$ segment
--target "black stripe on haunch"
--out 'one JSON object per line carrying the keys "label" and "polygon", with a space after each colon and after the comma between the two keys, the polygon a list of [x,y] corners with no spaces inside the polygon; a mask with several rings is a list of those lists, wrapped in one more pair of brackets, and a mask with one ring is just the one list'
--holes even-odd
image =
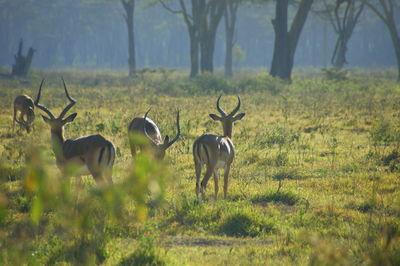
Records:
{"label": "black stripe on haunch", "polygon": [[102,159],[103,155],[103,154],[105,150],[105,147],[104,147],[100,150],[100,154],[98,160],[99,165]]}

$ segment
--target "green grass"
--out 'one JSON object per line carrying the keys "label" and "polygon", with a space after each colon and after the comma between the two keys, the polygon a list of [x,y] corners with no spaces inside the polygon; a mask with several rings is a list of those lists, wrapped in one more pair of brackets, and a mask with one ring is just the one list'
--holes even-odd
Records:
{"label": "green grass", "polygon": [[[400,252],[400,136],[400,85],[390,78],[391,72],[353,70],[346,72],[345,79],[333,73],[328,77],[317,71],[297,72],[291,84],[272,78],[267,73],[239,74],[230,80],[208,74],[191,79],[186,78],[186,73],[146,73],[133,80],[118,72],[80,72],[71,70],[55,72],[34,71],[28,79],[0,80],[0,137],[0,264],[33,264],[176,265],[214,265],[227,264],[258,265],[399,264]],[[78,102],[70,111],[79,113],[75,121],[65,128],[66,137],[73,138],[100,133],[117,146],[117,157],[113,173],[114,187],[97,188],[91,176],[84,176],[82,191],[75,191],[75,179],[64,179],[56,167],[50,141],[50,130],[37,113],[33,133],[11,132],[13,98],[22,92],[34,96],[42,78],[46,76],[41,101],[57,114],[67,103],[62,89],[61,74],[66,81],[70,93]],[[233,127],[233,140],[237,155],[231,169],[227,200],[221,198],[223,178],[220,177],[220,199],[213,201],[213,179],[209,183],[205,201],[197,201],[195,194],[195,175],[191,148],[195,139],[203,133],[222,134],[221,125],[211,120],[207,114],[216,112],[215,101],[222,92],[221,106],[225,111],[233,108],[238,94],[242,101],[241,111],[247,115]],[[143,115],[151,107],[151,120],[156,122],[163,135],[175,136],[175,110],[180,108],[182,137],[167,151],[165,163],[155,163],[144,155],[133,166],[128,144],[127,127],[132,118]]]}

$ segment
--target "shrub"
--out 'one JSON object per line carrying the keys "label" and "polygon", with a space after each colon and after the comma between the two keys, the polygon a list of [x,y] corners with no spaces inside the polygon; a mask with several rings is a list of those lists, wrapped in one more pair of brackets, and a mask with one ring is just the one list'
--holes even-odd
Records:
{"label": "shrub", "polygon": [[215,91],[219,91],[228,92],[230,91],[230,87],[227,80],[223,77],[207,72],[196,76],[193,80],[193,82],[198,89],[199,89],[201,93],[207,93]]}
{"label": "shrub", "polygon": [[220,234],[224,234],[228,236],[241,237],[245,237],[247,236],[254,237],[266,232],[270,232],[273,228],[272,222],[267,219],[260,214],[249,209],[242,209],[240,210],[236,210],[224,217],[218,227],[218,231]]}
{"label": "shrub", "polygon": [[183,195],[175,206],[173,210],[172,221],[176,221],[183,225],[199,227],[204,227],[208,228],[220,218],[221,212],[220,208],[214,208],[210,206],[200,203],[197,199],[184,196]]}
{"label": "shrub", "polygon": [[166,265],[165,257],[161,254],[161,250],[160,250],[154,246],[154,239],[150,237],[143,237],[140,242],[138,248],[128,257],[121,260],[119,264],[121,266],[128,266],[132,265],[139,266],[143,265],[150,266]]}

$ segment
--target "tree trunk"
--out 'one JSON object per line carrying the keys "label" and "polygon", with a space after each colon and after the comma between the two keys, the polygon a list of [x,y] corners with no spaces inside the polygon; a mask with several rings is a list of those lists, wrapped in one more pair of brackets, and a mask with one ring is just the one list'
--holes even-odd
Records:
{"label": "tree trunk", "polygon": [[225,58],[225,65],[224,63],[225,71],[225,76],[228,77],[232,77],[233,75],[233,56],[234,38],[234,34],[236,21],[237,11],[239,5],[239,1],[237,0],[231,0],[226,2],[225,9],[224,17],[225,19],[225,26],[226,40],[225,47],[226,51]]}
{"label": "tree trunk", "polygon": [[199,68],[199,43],[197,35],[194,29],[189,29],[190,47],[190,56],[191,66],[190,77],[194,77],[198,74]]}
{"label": "tree trunk", "polygon": [[201,46],[201,61],[200,63],[202,72],[213,72],[213,61],[215,42],[215,34],[209,33],[211,34],[204,34],[207,35],[202,38],[200,48]]}
{"label": "tree trunk", "polygon": [[289,0],[278,0],[276,4],[276,12],[275,19],[272,20],[272,22],[275,34],[274,47],[273,57],[270,72],[273,77],[277,76],[284,79],[291,79],[284,71],[288,69],[289,51],[289,41],[287,29],[288,10],[288,6]]}
{"label": "tree trunk", "polygon": [[379,11],[378,8],[366,0],[364,0],[364,3],[384,22],[388,29],[391,37],[395,52],[398,70],[398,75],[397,79],[399,83],[400,81],[400,37],[398,33],[394,14],[395,10],[394,1],[390,0],[389,0],[387,4],[383,1],[379,1],[383,11]]}
{"label": "tree trunk", "polygon": [[31,47],[30,47],[26,56],[25,57],[22,53],[23,47],[23,40],[21,39],[19,43],[18,53],[15,56],[15,62],[13,66],[12,67],[12,71],[11,76],[16,76],[25,77],[27,74],[29,70],[33,57],[35,50]]}
{"label": "tree trunk", "polygon": [[279,77],[282,79],[290,80],[294,61],[294,57],[298,41],[312,4],[314,0],[302,0],[294,18],[289,32],[287,31],[288,27],[288,0],[278,0],[276,3],[276,18],[272,20],[273,28],[274,26],[275,35],[274,50],[270,73],[273,77]]}
{"label": "tree trunk", "polygon": [[202,0],[199,6],[199,22],[198,22],[200,42],[200,66],[202,72],[213,72],[213,62],[215,46],[216,32],[224,11],[226,3],[225,0],[213,0],[207,3],[203,0]]}
{"label": "tree trunk", "polygon": [[344,66],[347,62],[346,58],[347,46],[347,41],[349,40],[340,39],[342,37],[338,37],[340,38],[337,41],[335,52],[333,55],[332,60],[332,65],[337,68],[343,68]]}
{"label": "tree trunk", "polygon": [[225,64],[224,63],[225,71],[225,76],[228,77],[232,77],[233,75],[233,65],[232,67],[233,61],[233,45],[234,47],[233,40],[233,32],[226,32],[226,45]]}
{"label": "tree trunk", "polygon": [[356,24],[361,13],[363,10],[365,4],[361,3],[358,8],[357,8],[354,0],[346,1],[347,6],[346,7],[342,19],[339,15],[339,10],[340,6],[345,2],[342,1],[337,1],[334,13],[335,13],[334,20],[331,16],[331,22],[338,36],[333,54],[331,60],[332,65],[337,68],[343,68],[345,64],[347,64],[346,56],[347,50],[347,44],[351,37]]}
{"label": "tree trunk", "polygon": [[125,10],[126,14],[124,15],[127,26],[128,34],[128,52],[129,56],[128,60],[129,72],[129,76],[133,77],[136,73],[136,66],[135,51],[134,30],[134,18],[135,0],[121,0],[123,6]]}
{"label": "tree trunk", "polygon": [[398,34],[397,33],[396,25],[394,21],[393,22],[389,28],[390,34],[393,44],[395,52],[397,64],[398,72],[397,80],[400,82],[400,38]]}

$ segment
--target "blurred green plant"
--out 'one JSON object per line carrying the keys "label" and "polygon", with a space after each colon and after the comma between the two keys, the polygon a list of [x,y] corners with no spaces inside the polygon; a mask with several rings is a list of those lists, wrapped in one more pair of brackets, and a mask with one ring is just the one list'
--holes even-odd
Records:
{"label": "blurred green plant", "polygon": [[[62,246],[56,249],[48,247],[54,254],[47,256],[48,262],[59,263],[64,261],[76,264],[92,265],[104,262],[107,257],[106,246],[108,239],[106,227],[113,224],[123,225],[129,222],[142,222],[146,219],[148,211],[148,201],[159,201],[163,198],[164,182],[168,177],[168,173],[161,162],[154,163],[152,157],[145,152],[140,153],[137,157],[133,166],[127,177],[120,182],[107,186],[94,186],[85,191],[71,189],[70,179],[66,177],[55,178],[48,173],[47,166],[39,149],[33,147],[28,154],[26,175],[23,181],[23,188],[28,196],[29,207],[29,216],[15,227],[15,233],[2,240],[1,251],[5,256],[1,257],[3,264],[26,264],[32,257],[32,249],[39,238],[54,234],[59,239]],[[6,214],[4,207],[6,200],[0,193],[0,222],[2,222]],[[16,238],[23,238],[24,245],[17,245]],[[134,207],[133,213],[130,207],[133,201]],[[57,253],[60,249],[64,250],[63,254]],[[22,256],[14,256],[16,251]]]}

